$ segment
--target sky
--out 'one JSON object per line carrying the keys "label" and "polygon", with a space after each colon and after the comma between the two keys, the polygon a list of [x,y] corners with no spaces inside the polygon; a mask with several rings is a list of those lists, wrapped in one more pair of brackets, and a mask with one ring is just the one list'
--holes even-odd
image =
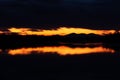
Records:
{"label": "sky", "polygon": [[118,0],[0,0],[0,27],[3,28],[14,26],[15,27],[26,27],[33,28],[50,29],[54,29],[62,26],[71,27],[71,26],[74,27],[85,28],[102,30],[100,29],[119,29],[120,27],[120,8],[119,10],[120,4],[119,6],[120,1]]}

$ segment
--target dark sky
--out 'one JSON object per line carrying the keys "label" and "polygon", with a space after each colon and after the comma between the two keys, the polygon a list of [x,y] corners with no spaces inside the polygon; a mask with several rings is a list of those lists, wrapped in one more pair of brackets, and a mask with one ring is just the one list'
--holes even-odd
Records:
{"label": "dark sky", "polygon": [[118,28],[119,25],[120,27],[120,1],[118,0],[0,0],[0,25],[1,27],[14,26],[19,27],[17,26],[22,26],[39,28],[43,28],[47,29],[51,28],[55,28],[59,26],[72,26],[89,28],[96,29],[109,29]]}

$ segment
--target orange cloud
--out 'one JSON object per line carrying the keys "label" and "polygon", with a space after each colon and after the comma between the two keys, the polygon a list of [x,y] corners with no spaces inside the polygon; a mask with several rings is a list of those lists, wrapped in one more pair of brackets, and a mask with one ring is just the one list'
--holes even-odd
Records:
{"label": "orange cloud", "polygon": [[92,33],[100,35],[111,33],[114,33],[114,30],[95,30],[80,28],[74,28],[60,27],[60,28],[53,30],[41,30],[39,29],[33,30],[30,28],[9,28],[8,30],[12,33],[18,33],[20,35],[42,35],[46,36],[57,35],[65,35],[73,33],[79,34],[83,33],[88,34]]}

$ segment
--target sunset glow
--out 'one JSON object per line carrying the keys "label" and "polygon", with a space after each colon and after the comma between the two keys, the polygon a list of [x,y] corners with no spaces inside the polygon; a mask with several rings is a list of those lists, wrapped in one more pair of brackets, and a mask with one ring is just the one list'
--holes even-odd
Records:
{"label": "sunset glow", "polygon": [[102,46],[91,48],[87,47],[81,48],[82,47],[77,47],[73,48],[65,46],[57,46],[59,47],[55,46],[46,46],[48,47],[43,47],[29,48],[22,48],[18,49],[8,50],[8,53],[11,55],[28,55],[33,53],[31,52],[40,53],[38,54],[43,53],[58,53],[60,55],[68,55],[83,54],[97,53],[100,52],[107,52],[114,53],[115,51],[111,49],[107,49],[102,47]]}
{"label": "sunset glow", "polygon": [[60,27],[60,28],[49,30],[45,30],[37,29],[33,30],[30,28],[10,28],[8,29],[10,33],[18,33],[20,35],[42,35],[46,36],[59,35],[65,35],[73,33],[79,34],[83,33],[88,34],[92,33],[100,35],[112,33],[116,32],[113,30],[95,30],[80,28],[74,28]]}
{"label": "sunset glow", "polygon": [[3,34],[5,32],[1,31],[0,30],[0,34]]}

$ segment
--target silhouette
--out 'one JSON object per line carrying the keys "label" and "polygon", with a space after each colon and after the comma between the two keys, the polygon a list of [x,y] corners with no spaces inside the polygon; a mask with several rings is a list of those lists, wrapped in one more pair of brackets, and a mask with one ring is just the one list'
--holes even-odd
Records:
{"label": "silhouette", "polygon": [[99,43],[108,44],[110,45],[111,43],[115,43],[119,44],[120,38],[120,33],[118,32],[113,33],[115,34],[98,35],[92,33],[90,34],[76,34],[74,33],[63,36],[58,35],[50,36],[45,36],[29,35],[23,35],[23,36],[16,33],[8,34],[1,34],[0,37],[0,45],[1,43],[0,47],[12,47],[10,48],[15,47],[34,46],[54,45],[60,45],[60,43]]}

